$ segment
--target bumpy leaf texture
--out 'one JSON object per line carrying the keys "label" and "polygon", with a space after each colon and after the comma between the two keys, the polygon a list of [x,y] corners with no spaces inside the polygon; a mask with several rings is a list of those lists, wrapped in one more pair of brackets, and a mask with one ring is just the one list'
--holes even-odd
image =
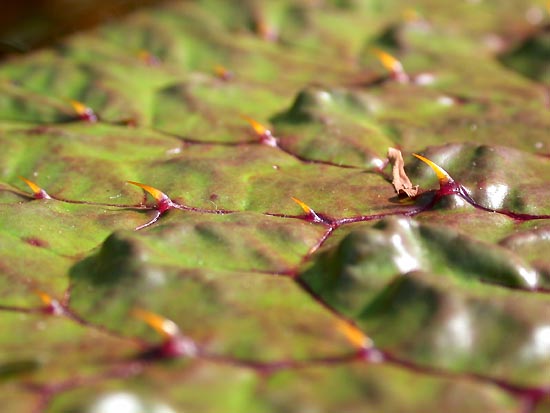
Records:
{"label": "bumpy leaf texture", "polygon": [[[136,12],[123,20],[71,38],[56,46],[6,60],[0,67],[0,400],[2,411],[67,413],[170,412],[544,412],[550,409],[550,107],[548,40],[550,13],[544,1],[417,1],[414,9],[406,1],[244,1],[206,0],[176,2]],[[387,151],[391,146],[403,151],[405,171],[420,193],[409,198],[395,193]]]}

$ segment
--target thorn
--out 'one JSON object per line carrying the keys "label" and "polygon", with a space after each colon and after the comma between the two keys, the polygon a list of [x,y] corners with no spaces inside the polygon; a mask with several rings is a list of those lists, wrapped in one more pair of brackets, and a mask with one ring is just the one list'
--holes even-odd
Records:
{"label": "thorn", "polygon": [[272,134],[271,130],[270,130],[260,123],[252,118],[246,115],[241,115],[241,118],[247,121],[254,130],[254,131],[259,138],[261,143],[265,144],[269,146],[276,147],[277,145],[277,140]]}
{"label": "thorn", "polygon": [[177,324],[170,320],[152,312],[143,309],[135,308],[131,311],[133,317],[143,321],[157,332],[163,338],[163,342],[160,346],[155,348],[148,354],[155,357],[168,358],[183,356],[194,357],[198,352],[196,344],[190,339],[183,336]]}
{"label": "thorn", "polygon": [[49,314],[55,315],[59,315],[63,313],[63,309],[59,301],[53,298],[45,292],[41,290],[36,289],[32,291],[40,298],[45,307],[43,311]]}
{"label": "thorn", "polygon": [[373,48],[372,51],[377,57],[383,66],[389,71],[392,78],[393,79],[400,83],[408,83],[410,80],[408,75],[405,71],[403,66],[401,62],[394,57],[388,53],[382,50],[377,48]]}
{"label": "thorn", "polygon": [[137,54],[138,58],[146,64],[146,65],[151,66],[159,66],[160,64],[160,59],[156,56],[150,52],[144,49],[141,49]]}
{"label": "thorn", "polygon": [[159,190],[151,186],[133,181],[127,181],[127,183],[137,186],[141,188],[152,196],[157,202],[157,207],[158,211],[162,214],[163,213],[174,206],[174,205],[170,198],[166,194]]}
{"label": "thorn", "polygon": [[36,183],[25,178],[21,176],[19,176],[19,180],[20,179],[28,185],[33,192],[34,198],[37,199],[52,199],[50,195],[43,189],[36,184]]}
{"label": "thorn", "polygon": [[373,343],[371,339],[366,335],[356,326],[348,321],[344,320],[337,320],[337,328],[346,338],[351,344],[360,349],[366,349],[372,347]]}
{"label": "thorn", "polygon": [[307,214],[311,214],[315,212],[306,204],[302,201],[294,197],[291,197],[291,199],[299,205]]}
{"label": "thorn", "polygon": [[263,125],[257,121],[250,117],[246,115],[241,115],[241,119],[242,118],[248,122],[252,127],[257,135],[264,135],[268,134],[271,135],[271,131],[268,129]]}
{"label": "thorn", "polygon": [[161,215],[162,215],[158,210],[155,212],[155,216],[147,222],[143,224],[136,227],[134,231],[138,231],[150,226],[158,221]]}
{"label": "thorn", "polygon": [[417,22],[422,20],[422,16],[420,14],[416,9],[412,8],[406,8],[402,13],[403,19],[404,21],[409,23],[413,22]]}
{"label": "thorn", "polygon": [[155,313],[142,309],[138,308],[134,308],[131,313],[133,317],[138,319],[144,322],[152,328],[166,341],[171,340],[180,335],[180,331],[178,326],[173,321],[163,317]]}
{"label": "thorn", "polygon": [[231,80],[235,74],[223,66],[221,65],[216,65],[214,68],[214,72],[217,77],[222,80],[227,81]]}
{"label": "thorn", "polygon": [[313,222],[322,222],[323,220],[317,215],[315,211],[302,201],[294,197],[290,198],[299,205],[304,211],[307,215],[308,219],[309,220]]}
{"label": "thorn", "polygon": [[453,178],[442,168],[430,160],[420,155],[413,153],[412,155],[419,159],[428,165],[435,173],[438,179],[440,186],[440,188],[447,185],[454,183]]}
{"label": "thorn", "polygon": [[255,30],[256,34],[260,36],[264,40],[274,42],[278,40],[278,34],[276,28],[268,23],[264,16],[258,13],[255,17]]}
{"label": "thorn", "polygon": [[391,72],[403,72],[404,70],[402,63],[393,56],[386,52],[382,50],[377,48],[373,48],[372,51],[377,56],[379,60],[386,69]]}
{"label": "thorn", "polygon": [[170,198],[166,194],[159,190],[151,186],[133,181],[127,181],[127,183],[137,186],[141,188],[148,193],[157,201],[156,210],[156,214],[151,220],[144,224],[137,227],[136,230],[140,230],[151,225],[157,221],[163,213],[176,206]]}
{"label": "thorn", "polygon": [[127,183],[137,186],[141,188],[151,195],[156,201],[160,203],[160,202],[168,200],[169,198],[166,194],[159,190],[151,186],[133,181],[127,181]]}
{"label": "thorn", "polygon": [[41,300],[43,303],[44,304],[48,306],[51,305],[51,304],[54,299],[48,294],[41,290],[36,289],[34,292]]}
{"label": "thorn", "polygon": [[91,123],[94,123],[98,121],[97,116],[92,109],[81,102],[74,100],[70,100],[71,105],[77,114],[80,120]]}

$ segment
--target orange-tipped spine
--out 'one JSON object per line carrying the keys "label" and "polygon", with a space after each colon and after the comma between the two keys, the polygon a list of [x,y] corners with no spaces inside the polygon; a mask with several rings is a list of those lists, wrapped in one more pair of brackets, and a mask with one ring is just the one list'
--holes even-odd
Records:
{"label": "orange-tipped spine", "polygon": [[42,312],[53,315],[59,315],[63,313],[63,308],[59,302],[59,301],[50,296],[49,294],[36,288],[33,292],[37,295],[44,305]]}
{"label": "orange-tipped spine", "polygon": [[171,340],[180,335],[180,331],[178,326],[172,320],[168,319],[150,311],[139,308],[134,308],[132,311],[132,316],[144,322],[157,332],[164,340]]}
{"label": "orange-tipped spine", "polygon": [[144,49],[142,49],[137,54],[139,59],[149,66],[156,66],[160,65],[160,59],[149,51]]}
{"label": "orange-tipped spine", "polygon": [[262,124],[251,117],[243,114],[241,118],[248,122],[258,137],[261,143],[265,144],[269,146],[276,147],[277,145],[277,140],[273,135],[270,129],[269,129]]}
{"label": "orange-tipped spine", "polygon": [[440,187],[453,183],[454,181],[447,171],[446,171],[441,167],[429,159],[419,154],[413,153],[415,157],[428,165],[435,173],[439,182]]}
{"label": "orange-tipped spine", "polygon": [[358,327],[346,320],[339,320],[337,324],[337,328],[353,346],[359,349],[366,349],[372,346],[373,344],[372,340],[358,328]]}
{"label": "orange-tipped spine", "polygon": [[81,120],[86,122],[93,123],[97,122],[98,118],[93,109],[87,106],[83,103],[79,101],[74,100],[70,100],[70,103],[78,116]]}
{"label": "orange-tipped spine", "polygon": [[154,217],[148,222],[137,227],[136,230],[140,230],[149,226],[157,222],[161,215],[170,209],[177,207],[175,203],[163,192],[151,186],[137,182],[133,181],[127,181],[127,183],[137,186],[141,188],[146,192],[150,194],[157,202],[155,209],[156,209],[156,213]]}
{"label": "orange-tipped spine", "polygon": [[393,79],[400,83],[409,83],[410,79],[407,73],[406,73],[402,64],[400,61],[390,54],[382,50],[377,48],[373,48],[372,51],[377,57],[385,69],[389,71],[392,78]]}
{"label": "orange-tipped spine", "polygon": [[217,77],[222,80],[227,81],[228,81],[232,79],[234,75],[233,74],[230,70],[225,67],[221,65],[216,65],[214,68],[214,72],[216,76]]}
{"label": "orange-tipped spine", "polygon": [[34,182],[24,177],[20,176],[19,175],[19,179],[20,179],[27,184],[33,193],[34,198],[37,199],[52,199],[50,195],[42,188],[39,186]]}
{"label": "orange-tipped spine", "polygon": [[323,221],[321,217],[310,207],[305,203],[299,199],[294,197],[291,197],[292,200],[301,207],[304,212],[305,212],[308,219],[309,220],[313,222],[321,222]]}

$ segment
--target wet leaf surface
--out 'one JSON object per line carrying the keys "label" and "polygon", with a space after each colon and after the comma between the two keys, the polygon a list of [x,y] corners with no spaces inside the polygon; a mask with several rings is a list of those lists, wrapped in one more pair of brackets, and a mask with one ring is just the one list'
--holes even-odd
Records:
{"label": "wet leaf surface", "polygon": [[[550,393],[550,163],[547,58],[548,11],[544,2],[419,2],[414,9],[403,1],[177,1],[142,10],[89,32],[74,35],[55,46],[5,60],[0,68],[0,406],[12,412],[259,412],[316,411],[541,413],[548,409]],[[396,148],[404,156],[393,172],[387,149]],[[419,185],[419,192],[400,199],[397,178],[401,186]]]}

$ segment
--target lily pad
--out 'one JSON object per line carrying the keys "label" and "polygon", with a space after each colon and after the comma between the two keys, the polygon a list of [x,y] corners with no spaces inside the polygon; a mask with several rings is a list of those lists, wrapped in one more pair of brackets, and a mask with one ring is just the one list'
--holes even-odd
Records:
{"label": "lily pad", "polygon": [[[89,31],[80,32],[34,52],[6,57],[0,64],[0,403],[7,412],[251,412],[322,411],[539,413],[547,409],[550,392],[550,273],[548,224],[550,220],[549,105],[544,56],[548,22],[545,2],[420,2],[331,0],[238,1],[190,0],[157,3]],[[394,186],[389,147],[399,154],[399,185]]]}

